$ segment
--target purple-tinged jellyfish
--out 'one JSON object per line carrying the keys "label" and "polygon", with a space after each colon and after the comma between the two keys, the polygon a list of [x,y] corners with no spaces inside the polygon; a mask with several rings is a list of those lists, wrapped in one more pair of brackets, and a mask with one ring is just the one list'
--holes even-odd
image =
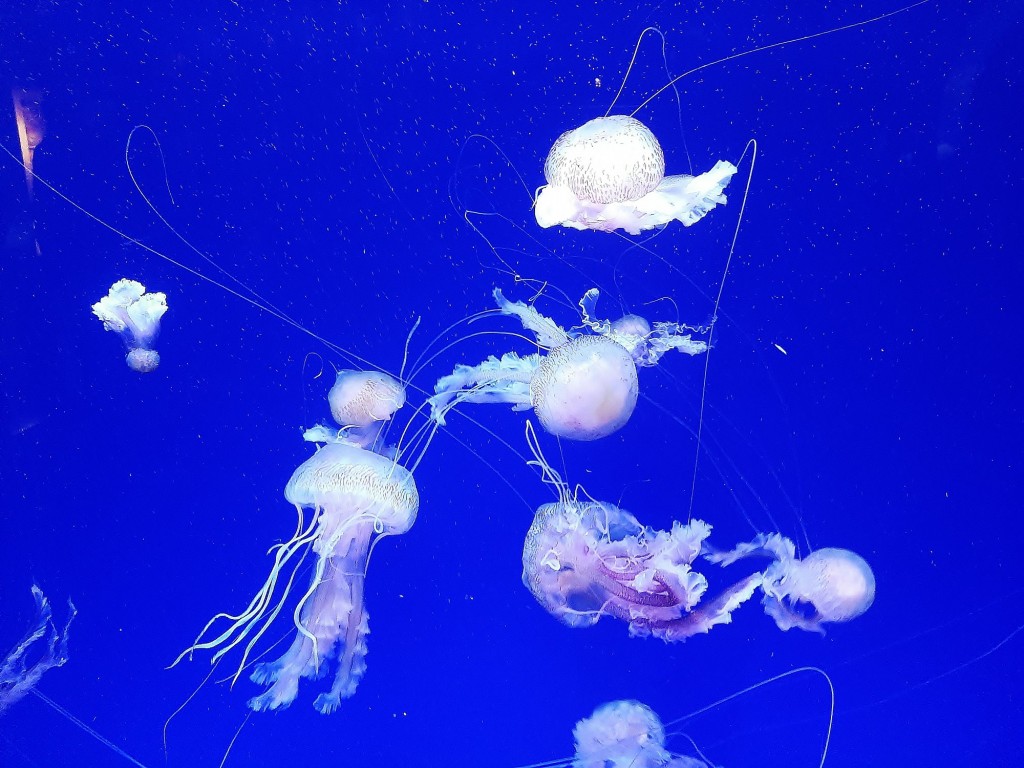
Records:
{"label": "purple-tinged jellyfish", "polygon": [[[247,703],[255,711],[283,708],[296,699],[300,678],[319,679],[326,671],[326,665],[333,661],[336,667],[333,686],[315,699],[315,709],[325,714],[336,711],[342,699],[352,697],[366,669],[368,619],[364,601],[364,583],[369,554],[378,539],[407,532],[415,522],[419,504],[418,491],[411,472],[375,448],[379,422],[364,420],[363,425],[344,424],[336,431],[320,426],[307,431],[306,439],[327,443],[295,470],[285,489],[285,498],[297,508],[299,523],[290,541],[276,546],[270,576],[240,615],[218,614],[209,622],[192,645],[174,663],[200,649],[215,649],[214,662],[243,641],[247,641],[234,679],[240,675],[253,648],[283,608],[302,561],[310,551],[317,557],[311,582],[292,614],[297,633],[291,647],[274,662],[257,664],[251,679],[270,688]],[[390,419],[396,395],[390,386],[381,387],[379,378],[372,388],[378,395],[364,402],[364,412]],[[347,401],[363,400],[353,372],[342,372],[343,390],[358,393]],[[207,641],[203,639],[214,623],[223,618],[232,622],[220,635]],[[278,582],[287,579],[281,595],[274,601]],[[358,409],[342,408],[342,416],[349,417]],[[332,398],[332,412],[342,398]],[[307,521],[305,509],[313,510]],[[282,576],[290,563],[290,574]]]}
{"label": "purple-tinged jellyfish", "polygon": [[[32,627],[20,642],[16,644],[0,665],[0,715],[35,688],[44,673],[53,668],[62,666],[68,661],[68,630],[77,612],[73,603],[68,600],[68,615],[62,631],[53,623],[50,603],[38,586],[32,585],[32,592],[36,605],[36,618]],[[35,658],[33,664],[28,664],[27,656],[33,652],[33,647],[45,638],[45,647]]]}
{"label": "purple-tinged jellyfish", "polygon": [[707,350],[706,342],[692,337],[703,329],[675,323],[651,323],[633,314],[614,322],[593,317],[599,292],[592,288],[580,302],[582,324],[567,330],[522,301],[509,302],[497,288],[493,295],[502,314],[516,317],[548,353],[522,356],[510,351],[499,358],[492,356],[476,366],[457,364],[453,373],[440,379],[430,400],[432,418],[442,425],[449,410],[462,403],[510,403],[515,410],[533,409],[546,432],[573,440],[595,440],[616,432],[628,421],[636,405],[639,388],[637,366],[654,366],[665,352],[673,348],[694,356]]}
{"label": "purple-tinged jellyfish", "polygon": [[614,115],[594,119],[561,135],[551,148],[544,165],[545,184],[536,196],[534,211],[538,224],[545,228],[557,225],[582,230],[612,231],[621,229],[632,235],[676,221],[686,226],[693,225],[719,204],[726,204],[724,189],[738,169],[728,161],[720,161],[709,171],[698,176],[683,175],[665,176],[665,157],[659,142],[649,128],[632,116]]}
{"label": "purple-tinged jellyfish", "polygon": [[546,483],[558,491],[559,501],[541,505],[526,536],[523,553],[523,583],[548,612],[569,627],[591,627],[606,615],[627,622],[631,636],[654,636],[670,642],[709,632],[714,626],[730,622],[733,611],[752,596],[761,583],[761,574],[749,575],[706,603],[700,604],[708,589],[707,577],[692,568],[711,532],[711,526],[697,519],[685,524],[674,522],[670,531],[658,530],[642,525],[632,514],[612,504],[578,497],[543,457],[529,424],[526,437]]}
{"label": "purple-tinged jellyfish", "polygon": [[105,329],[115,331],[123,340],[128,350],[126,362],[129,367],[140,373],[147,373],[156,369],[160,361],[159,353],[152,347],[160,331],[160,320],[168,309],[165,293],[146,293],[145,287],[136,280],[122,279],[112,285],[108,294],[92,306],[92,311],[103,323]]}
{"label": "purple-tinged jellyfish", "polygon": [[815,550],[803,558],[797,558],[793,541],[778,534],[758,536],[754,541],[740,545],[729,552],[706,552],[704,558],[725,566],[747,556],[770,556],[774,560],[764,572],[761,586],[765,611],[783,631],[794,628],[823,633],[823,624],[849,621],[865,613],[874,601],[876,584],[872,569],[860,555],[846,549],[826,548]]}
{"label": "purple-tinged jellyfish", "polygon": [[[559,501],[541,505],[527,534],[523,552],[523,582],[538,601],[553,616],[570,627],[590,627],[607,615],[628,623],[630,636],[655,636],[672,643],[711,630],[714,626],[731,622],[732,612],[761,589],[764,608],[782,630],[793,628],[822,632],[822,623],[848,621],[866,612],[874,599],[875,581],[869,565],[855,553],[839,549],[819,549],[802,559],[796,558],[794,542],[778,534],[760,534],[755,540],[722,553],[707,543],[712,527],[702,521],[674,522],[669,532],[644,526],[631,514],[610,503],[593,500],[578,488],[574,493],[544,458],[531,425],[527,425],[527,441],[545,483],[557,490]],[[756,554],[773,559],[764,571],[744,577],[703,603],[709,580],[693,567],[697,557],[726,566]]]}
{"label": "purple-tinged jellyfish", "polygon": [[666,749],[666,734],[661,720],[651,708],[635,700],[618,700],[598,706],[590,717],[580,720],[574,728],[575,754],[571,764],[572,768],[706,768],[706,762],[683,755],[674,755]]}

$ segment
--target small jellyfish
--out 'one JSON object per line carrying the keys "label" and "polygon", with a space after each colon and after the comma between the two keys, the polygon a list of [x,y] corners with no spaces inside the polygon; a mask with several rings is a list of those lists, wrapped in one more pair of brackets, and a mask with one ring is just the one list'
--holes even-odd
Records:
{"label": "small jellyfish", "polygon": [[[33,626],[20,642],[13,648],[0,665],[0,715],[34,689],[44,673],[53,668],[62,666],[68,661],[68,629],[77,612],[73,602],[68,601],[68,615],[62,631],[53,624],[51,605],[41,589],[33,584],[32,592],[36,605],[36,617]],[[37,642],[46,637],[45,647],[30,666],[26,658]]]}
{"label": "small jellyfish", "polygon": [[609,232],[621,229],[632,235],[676,221],[690,227],[718,205],[726,202],[724,190],[738,169],[728,161],[718,161],[711,170],[698,176],[683,175],[665,176],[665,157],[657,138],[643,123],[631,116],[613,115],[594,119],[577,128],[563,133],[552,146],[544,165],[546,185],[540,189],[534,204],[535,217],[541,227],[560,226]]}
{"label": "small jellyfish", "polygon": [[673,348],[694,356],[707,350],[706,342],[692,337],[703,329],[675,323],[651,323],[633,314],[614,322],[593,318],[599,292],[592,288],[580,302],[582,325],[567,330],[522,301],[509,302],[497,288],[493,295],[502,314],[516,317],[536,337],[538,345],[548,350],[546,354],[519,355],[511,351],[500,358],[492,356],[478,365],[458,365],[451,374],[440,379],[430,400],[432,417],[439,424],[445,423],[445,415],[459,403],[511,403],[516,410],[533,409],[545,430],[554,435],[577,440],[596,440],[611,434],[626,424],[636,406],[639,388],[637,366],[654,366],[665,352]]}
{"label": "small jellyfish", "polygon": [[[338,419],[361,423],[343,425],[338,431],[321,425],[305,432],[308,440],[327,443],[295,470],[285,489],[285,498],[296,507],[300,521],[291,540],[274,547],[274,562],[266,582],[240,616],[219,614],[206,625],[194,644],[180,655],[175,663],[199,649],[215,649],[214,662],[243,641],[247,641],[235,678],[245,669],[250,652],[284,606],[301,563],[310,551],[317,557],[311,583],[292,613],[297,633],[291,646],[277,661],[257,664],[251,679],[270,688],[247,703],[253,711],[285,708],[297,697],[300,678],[319,679],[332,659],[337,665],[332,688],[317,697],[313,706],[324,715],[336,711],[342,699],[352,697],[366,669],[368,616],[364,603],[364,580],[370,552],[378,539],[407,532],[415,522],[420,501],[412,473],[375,447],[381,421],[389,419],[405,396],[396,380],[344,370],[332,390],[331,410]],[[232,621],[225,631],[209,641],[202,638],[220,617]],[[277,586],[288,563],[293,563],[282,594],[274,601]],[[312,510],[312,517],[306,522],[304,509]]]}
{"label": "small jellyfish", "polygon": [[778,534],[763,535],[728,552],[705,553],[706,559],[725,565],[750,556],[766,555],[774,559],[764,573],[762,584],[763,602],[766,613],[773,618],[779,628],[785,631],[795,627],[803,630],[824,633],[823,624],[849,621],[865,613],[873,603],[876,585],[872,569],[860,555],[846,549],[826,548],[815,550],[802,559],[796,556],[794,542]]}
{"label": "small jellyfish", "polygon": [[165,293],[146,293],[145,287],[139,282],[128,279],[121,279],[112,285],[108,294],[92,306],[93,313],[103,322],[105,329],[118,333],[128,349],[126,364],[139,373],[147,373],[156,369],[160,361],[159,353],[153,347],[160,330],[160,320],[167,310]]}
{"label": "small jellyfish", "polygon": [[683,755],[674,755],[666,749],[666,734],[661,720],[651,708],[635,700],[619,700],[600,705],[589,718],[581,719],[574,728],[575,754],[571,768],[706,768],[707,762]]}

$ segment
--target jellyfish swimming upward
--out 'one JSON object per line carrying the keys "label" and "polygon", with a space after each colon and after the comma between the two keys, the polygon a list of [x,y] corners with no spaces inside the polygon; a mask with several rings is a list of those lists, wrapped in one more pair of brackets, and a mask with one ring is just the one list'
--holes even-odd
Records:
{"label": "jellyfish swimming upward", "polygon": [[[627,622],[631,636],[656,636],[668,642],[681,641],[732,621],[732,613],[761,589],[765,611],[783,631],[795,627],[820,632],[824,623],[848,621],[864,613],[874,600],[875,582],[869,565],[855,553],[839,549],[819,549],[800,560],[792,541],[778,534],[765,534],[728,552],[719,552],[707,542],[713,528],[704,521],[674,522],[668,532],[643,525],[632,514],[612,504],[587,498],[580,500],[543,457],[531,428],[527,428],[528,443],[546,482],[557,490],[560,500],[539,507],[526,537],[523,552],[523,583],[549,613],[570,627],[591,627],[606,615]],[[708,577],[694,569],[699,558],[725,566],[752,556],[767,556],[771,561],[766,570],[745,576],[706,600]]]}
{"label": "jellyfish swimming upward", "polygon": [[561,135],[551,148],[544,166],[546,185],[539,190],[533,210],[538,224],[545,228],[557,225],[577,229],[610,232],[621,229],[632,235],[676,221],[686,226],[693,225],[718,205],[726,202],[724,190],[738,169],[731,163],[719,160],[708,172],[697,176],[685,175],[665,176],[665,157],[661,145],[648,127],[632,116],[614,115],[594,119]]}
{"label": "jellyfish swimming upward", "polygon": [[430,400],[432,418],[441,425],[451,409],[462,403],[510,403],[516,411],[532,408],[544,429],[553,435],[576,440],[596,440],[613,433],[626,424],[636,406],[639,385],[637,367],[654,366],[668,350],[675,349],[692,356],[706,352],[707,344],[697,337],[704,329],[670,322],[650,323],[638,315],[628,315],[613,322],[595,317],[598,289],[589,290],[580,302],[581,324],[567,330],[526,303],[508,301],[498,288],[493,295],[501,313],[519,319],[525,329],[533,333],[544,353],[522,355],[510,351],[499,358],[492,355],[479,365],[457,365],[452,373],[440,379]]}
{"label": "jellyfish swimming upward", "polygon": [[[331,688],[317,697],[313,706],[325,715],[337,709],[342,699],[352,697],[366,669],[368,618],[364,602],[365,573],[371,548],[379,538],[405,533],[414,525],[420,501],[412,473],[375,448],[380,423],[390,418],[404,400],[400,383],[384,375],[342,370],[331,392],[332,414],[341,417],[338,431],[321,426],[307,431],[306,439],[327,443],[295,470],[285,489],[285,498],[297,509],[299,521],[292,539],[273,548],[274,561],[267,580],[240,615],[217,614],[206,626],[193,645],[179,656],[178,661],[200,649],[215,649],[214,662],[236,646],[245,643],[235,680],[241,673],[253,648],[283,608],[292,588],[299,566],[310,553],[316,558],[311,583],[291,613],[297,634],[288,650],[276,661],[256,664],[251,679],[270,688],[249,701],[250,708],[259,711],[286,707],[296,698],[301,678],[319,679],[333,662],[336,671]],[[214,639],[203,639],[220,620],[229,620],[229,626]]]}
{"label": "jellyfish swimming upward", "polygon": [[103,323],[105,329],[116,332],[122,339],[128,350],[126,362],[129,367],[140,373],[153,372],[160,364],[160,355],[153,347],[160,330],[160,321],[168,309],[164,293],[147,293],[144,285],[135,280],[121,279],[112,285],[107,295],[92,306],[92,311]]}

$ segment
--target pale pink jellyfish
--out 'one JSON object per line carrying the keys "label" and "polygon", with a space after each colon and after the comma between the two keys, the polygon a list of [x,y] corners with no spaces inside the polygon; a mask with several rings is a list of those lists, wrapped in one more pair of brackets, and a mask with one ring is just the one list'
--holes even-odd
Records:
{"label": "pale pink jellyfish", "polygon": [[610,503],[578,498],[542,456],[531,429],[527,428],[528,442],[547,483],[558,491],[559,501],[540,506],[527,534],[523,552],[523,582],[538,601],[553,616],[570,627],[590,627],[607,615],[628,623],[630,636],[654,636],[669,642],[680,641],[730,621],[733,611],[752,596],[761,583],[761,574],[746,577],[702,605],[709,581],[692,567],[712,529],[704,521],[674,522],[669,532],[642,525],[632,514]]}
{"label": "pale pink jellyfish", "polygon": [[694,356],[707,350],[706,343],[693,337],[700,329],[675,323],[650,323],[632,314],[615,323],[592,317],[599,291],[592,289],[581,299],[581,325],[567,330],[522,301],[510,302],[495,288],[494,297],[502,314],[516,317],[547,352],[521,356],[511,351],[500,358],[492,356],[478,365],[457,365],[451,374],[440,379],[430,400],[432,418],[442,425],[449,410],[462,403],[510,403],[516,411],[532,408],[544,429],[555,436],[578,440],[595,440],[616,432],[628,421],[636,405],[639,387],[637,366],[654,366],[665,352],[673,348]]}
{"label": "pale pink jellyfish", "polygon": [[594,119],[575,129],[563,133],[552,146],[544,166],[546,185],[540,189],[535,201],[534,210],[538,224],[545,228],[557,225],[583,230],[613,231],[621,228],[632,235],[676,221],[690,227],[718,205],[727,202],[723,191],[738,169],[728,161],[720,161],[709,171],[696,177],[688,175],[665,176],[665,157],[657,138],[643,123],[631,116],[613,115]]}
{"label": "pale pink jellyfish", "polygon": [[160,354],[152,347],[160,331],[160,320],[167,310],[165,293],[146,293],[145,287],[136,280],[122,279],[112,285],[107,295],[92,306],[92,311],[103,323],[106,330],[115,331],[122,339],[128,350],[125,363],[136,372],[145,373],[155,370],[160,363]]}
{"label": "pale pink jellyfish", "polygon": [[590,717],[580,720],[574,728],[575,754],[571,764],[572,768],[706,768],[707,763],[684,755],[674,755],[666,749],[666,734],[661,720],[651,708],[635,700],[618,700],[598,706]]}
{"label": "pale pink jellyfish", "polygon": [[[778,534],[760,534],[755,540],[722,553],[707,543],[712,527],[703,521],[674,522],[669,532],[642,525],[633,515],[610,503],[593,500],[578,488],[574,493],[542,455],[532,427],[527,425],[527,442],[546,483],[558,492],[558,502],[541,505],[527,534],[523,552],[523,582],[540,604],[551,614],[569,627],[590,627],[607,615],[628,623],[631,636],[655,636],[672,643],[711,630],[714,626],[731,622],[732,613],[760,588],[765,609],[783,631],[793,627],[820,632],[822,623],[852,620],[865,612],[874,600],[875,580],[868,563],[852,552],[833,548],[817,550],[803,559],[796,558],[794,542]],[[756,554],[773,558],[765,570],[742,578],[707,601],[708,579],[693,567],[698,557],[725,566]]]}
{"label": "pale pink jellyfish", "polygon": [[[309,587],[292,612],[297,634],[290,648],[274,662],[257,664],[251,676],[254,681],[271,687],[249,701],[250,708],[258,711],[286,707],[296,698],[300,678],[319,679],[332,661],[336,669],[333,687],[316,698],[314,705],[322,714],[335,711],[342,700],[353,695],[366,669],[368,622],[364,599],[364,579],[370,551],[379,538],[406,533],[415,522],[419,504],[418,491],[411,472],[379,452],[362,447],[370,429],[376,436],[376,422],[370,421],[359,427],[344,425],[337,432],[321,426],[308,431],[306,439],[329,442],[295,470],[285,489],[285,498],[296,507],[300,519],[295,533],[288,542],[274,546],[274,561],[269,577],[244,612],[237,616],[219,614],[210,621],[193,644],[178,660],[198,649],[215,649],[214,662],[243,641],[247,641],[234,679],[244,670],[250,652],[284,606],[300,564],[311,550],[317,560]],[[382,401],[393,402],[396,395],[389,386],[376,389],[381,398],[365,401],[369,413],[389,418],[393,411]],[[225,631],[212,640],[202,640],[212,625],[222,617],[231,622]],[[274,601],[277,585],[287,564],[292,563],[282,594]],[[358,377],[344,376],[345,387]],[[342,409],[349,418],[353,409]],[[307,521],[305,509],[313,510]]]}
{"label": "pale pink jellyfish", "polygon": [[722,553],[706,553],[706,559],[726,566],[742,558],[759,555],[772,557],[773,561],[764,573],[762,582],[763,602],[766,613],[773,618],[781,630],[795,628],[824,633],[823,624],[849,621],[865,613],[873,603],[876,585],[872,569],[862,557],[848,549],[824,548],[813,551],[802,559],[796,556],[794,542],[778,534],[760,535],[752,542],[740,545],[731,551]]}

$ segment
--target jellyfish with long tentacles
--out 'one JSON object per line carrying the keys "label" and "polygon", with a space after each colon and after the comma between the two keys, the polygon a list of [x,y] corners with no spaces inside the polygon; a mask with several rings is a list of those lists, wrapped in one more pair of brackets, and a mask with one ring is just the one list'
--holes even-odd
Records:
{"label": "jellyfish with long tentacles", "polygon": [[500,358],[492,356],[478,365],[458,365],[451,374],[440,379],[430,400],[432,419],[444,425],[446,413],[461,403],[509,403],[517,410],[533,409],[544,429],[553,435],[578,440],[595,440],[616,432],[628,421],[636,405],[639,387],[637,366],[655,366],[665,352],[674,349],[693,356],[707,351],[706,342],[694,337],[703,331],[700,327],[667,322],[652,323],[633,314],[612,322],[595,317],[598,289],[590,289],[580,301],[581,323],[567,330],[525,302],[507,300],[498,288],[493,295],[501,313],[519,319],[525,329],[533,333],[539,346],[549,351],[522,356],[510,351]]}
{"label": "jellyfish with long tentacles", "polygon": [[[338,377],[343,389],[332,400],[332,409],[361,424],[344,424],[332,437],[325,427],[307,432],[307,439],[329,442],[295,470],[285,489],[285,498],[297,508],[299,523],[291,540],[273,547],[274,562],[267,580],[240,615],[218,614],[207,624],[194,643],[179,656],[175,663],[201,649],[215,649],[214,662],[243,642],[247,643],[234,678],[242,674],[252,649],[284,607],[300,565],[311,550],[317,558],[311,582],[292,614],[297,633],[291,647],[276,661],[257,664],[250,678],[270,689],[247,702],[254,711],[285,708],[297,697],[300,678],[319,679],[332,659],[336,664],[334,684],[315,699],[314,707],[325,715],[336,710],[342,699],[352,697],[366,669],[368,618],[364,602],[364,576],[374,543],[386,536],[404,534],[415,522],[420,501],[412,473],[375,447],[380,417],[390,418],[398,401],[394,389],[399,382],[375,380],[369,387],[377,396],[364,397],[367,382],[346,372]],[[208,630],[220,619],[228,619],[230,625],[216,637],[205,641]],[[274,599],[280,581],[287,579],[281,595]],[[358,413],[370,416],[365,419],[355,418]],[[351,408],[340,408],[344,399]],[[313,510],[307,521],[305,510]]]}
{"label": "jellyfish with long tentacles", "polygon": [[539,225],[546,228],[557,225],[577,229],[610,232],[621,229],[633,235],[677,221],[687,227],[695,224],[718,205],[726,203],[724,191],[737,169],[731,162],[719,160],[709,171],[700,175],[665,175],[665,157],[661,145],[648,127],[632,116],[615,115],[597,118],[564,133],[555,141],[545,161],[544,173],[547,184],[540,189],[534,202],[534,214]]}
{"label": "jellyfish with long tentacles", "polygon": [[[0,665],[0,715],[30,692],[31,692],[45,673],[52,668],[63,666],[68,661],[68,634],[70,626],[77,613],[74,605],[69,599],[67,619],[61,630],[53,622],[53,612],[49,601],[38,586],[32,585],[32,592],[36,607],[35,622],[23,638],[12,649]],[[34,655],[34,647],[45,639],[45,647],[29,664],[29,657]]]}
{"label": "jellyfish with long tentacles", "polygon": [[152,347],[160,331],[160,321],[167,310],[166,295],[159,292],[147,293],[144,285],[135,280],[121,279],[112,285],[107,295],[92,306],[92,311],[103,323],[105,329],[116,332],[123,340],[128,350],[125,363],[136,372],[145,373],[155,370],[160,363],[160,354]]}

